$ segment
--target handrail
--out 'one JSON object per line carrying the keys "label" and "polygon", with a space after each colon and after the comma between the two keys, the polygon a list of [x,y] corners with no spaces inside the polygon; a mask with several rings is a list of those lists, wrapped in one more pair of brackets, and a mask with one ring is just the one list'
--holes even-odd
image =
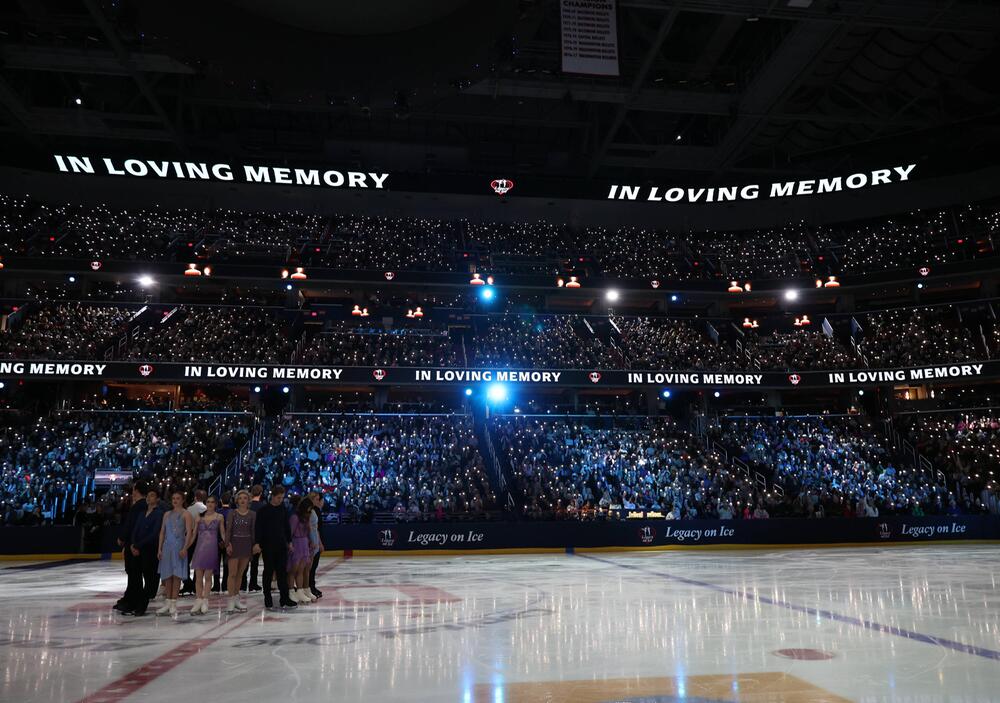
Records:
{"label": "handrail", "polygon": [[[727,449],[717,441],[712,440],[711,449],[716,452],[719,453],[722,458],[723,463],[725,464],[729,463],[729,453]],[[734,458],[734,463],[737,462],[744,465],[742,461],[737,458]]]}

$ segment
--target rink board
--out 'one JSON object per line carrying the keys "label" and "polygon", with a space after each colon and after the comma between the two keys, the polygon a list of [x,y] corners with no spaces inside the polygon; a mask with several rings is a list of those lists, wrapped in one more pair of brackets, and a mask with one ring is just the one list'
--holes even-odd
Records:
{"label": "rink board", "polygon": [[914,517],[745,520],[630,520],[607,522],[577,522],[405,523],[389,525],[329,525],[324,527],[323,538],[327,550],[343,550],[355,553],[466,551],[477,552],[586,550],[591,549],[659,549],[713,547],[729,548],[775,546],[867,545],[874,544],[1000,540],[1000,516],[936,516]]}
{"label": "rink board", "polygon": [[[431,553],[458,552],[485,553],[519,553],[627,549],[631,550],[658,549],[837,546],[854,545],[1000,541],[1000,516],[938,516],[916,517],[737,520],[631,520],[600,522],[563,521],[559,522],[473,522],[451,523],[420,522],[385,525],[363,524],[330,524],[323,526],[323,540],[327,551],[360,555],[390,552]],[[82,553],[109,554],[116,552],[113,532],[107,532],[102,540],[81,540],[80,528],[0,527],[0,556],[75,556]]]}

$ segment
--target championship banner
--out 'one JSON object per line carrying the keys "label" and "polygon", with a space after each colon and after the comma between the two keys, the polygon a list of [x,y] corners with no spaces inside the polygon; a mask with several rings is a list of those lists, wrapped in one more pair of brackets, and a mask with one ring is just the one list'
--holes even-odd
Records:
{"label": "championship banner", "polygon": [[325,386],[350,385],[417,385],[422,386],[497,383],[526,386],[705,389],[754,390],[790,390],[801,388],[867,387],[881,385],[920,384],[937,381],[975,381],[1000,378],[1000,360],[931,365],[905,368],[786,372],[640,371],[612,369],[499,369],[388,367],[348,367],[249,364],[187,363],[149,361],[84,361],[2,360],[0,364],[0,378],[19,380],[93,380],[148,381],[177,383],[276,384],[303,384]]}
{"label": "championship banner", "polygon": [[561,26],[562,72],[609,76],[619,76],[616,0],[560,0]]}

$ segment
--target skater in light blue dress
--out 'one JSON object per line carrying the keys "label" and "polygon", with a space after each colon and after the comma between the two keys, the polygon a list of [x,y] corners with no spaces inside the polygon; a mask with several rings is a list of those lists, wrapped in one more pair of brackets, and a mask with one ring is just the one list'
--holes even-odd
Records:
{"label": "skater in light blue dress", "polygon": [[184,493],[176,489],[171,495],[172,509],[163,518],[159,540],[159,574],[164,586],[165,604],[156,611],[156,615],[176,615],[176,602],[181,583],[188,573],[188,564],[187,551],[194,539],[194,519],[184,506]]}

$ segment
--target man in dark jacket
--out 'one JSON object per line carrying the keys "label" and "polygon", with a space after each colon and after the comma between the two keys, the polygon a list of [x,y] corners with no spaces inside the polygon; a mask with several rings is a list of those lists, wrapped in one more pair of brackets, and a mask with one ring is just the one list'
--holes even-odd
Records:
{"label": "man in dark jacket", "polygon": [[[241,589],[253,592],[261,591],[262,589],[258,581],[260,554],[255,552],[252,556],[249,571],[249,587],[247,584],[247,577],[244,573]],[[263,488],[261,484],[254,484],[251,489],[251,496],[250,509],[255,513],[267,504],[262,499],[263,493]]]}
{"label": "man in dark jacket", "polygon": [[150,487],[146,494],[146,510],[138,516],[132,532],[130,549],[131,553],[139,562],[142,578],[143,586],[136,594],[134,599],[127,604],[122,612],[138,616],[145,615],[150,600],[154,599],[159,585],[158,572],[158,559],[159,537],[164,512],[159,506],[159,493],[157,489]]}
{"label": "man in dark jacket", "polygon": [[273,608],[271,589],[272,578],[277,578],[280,596],[279,605],[284,608],[294,608],[298,605],[289,598],[287,571],[287,558],[292,549],[291,529],[284,504],[285,488],[279,484],[272,486],[270,502],[258,510],[255,523],[255,543],[260,547],[263,564],[263,587],[264,603],[266,608]]}
{"label": "man in dark jacket", "polygon": [[134,600],[137,592],[142,590],[142,578],[141,565],[138,559],[132,555],[131,548],[132,532],[140,515],[146,512],[145,491],[145,485],[136,482],[132,488],[131,505],[120,525],[117,543],[122,549],[124,565],[127,577],[127,586],[123,595],[113,607],[117,610],[123,610],[125,606]]}

